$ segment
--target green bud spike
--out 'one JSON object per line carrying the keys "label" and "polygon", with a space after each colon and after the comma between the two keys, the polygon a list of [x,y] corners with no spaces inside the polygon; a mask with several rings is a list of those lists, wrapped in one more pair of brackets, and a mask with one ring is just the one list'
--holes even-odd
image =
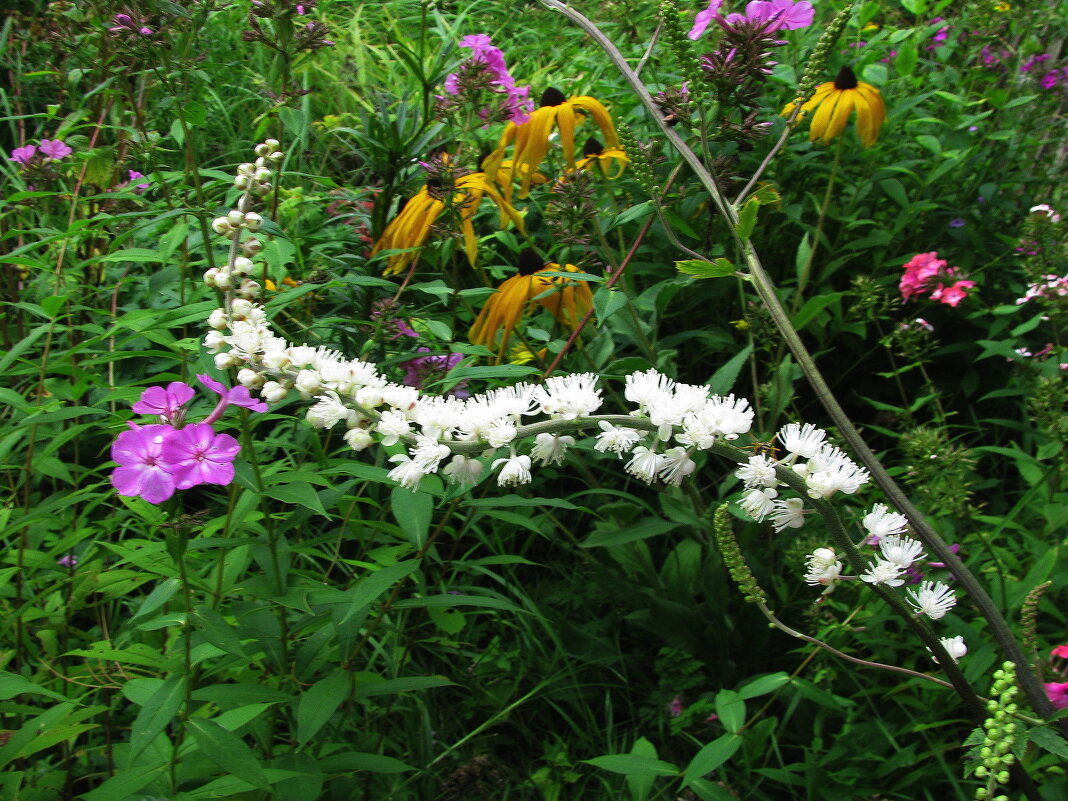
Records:
{"label": "green bud spike", "polygon": [[646,148],[638,141],[629,125],[620,121],[616,126],[620,142],[624,152],[630,160],[630,170],[644,190],[652,196],[659,194],[659,188],[656,184],[656,178],[652,168]]}
{"label": "green bud spike", "polygon": [[723,504],[715,510],[713,521],[714,536],[722,558],[732,578],[747,601],[753,603],[767,603],[767,596],[760,587],[745,561],[733,531],[727,504]]}
{"label": "green bud spike", "polygon": [[823,74],[832,51],[850,19],[853,9],[853,3],[845,6],[833,19],[820,38],[810,57],[798,86],[798,91],[795,103],[800,104],[806,102],[812,95]]}

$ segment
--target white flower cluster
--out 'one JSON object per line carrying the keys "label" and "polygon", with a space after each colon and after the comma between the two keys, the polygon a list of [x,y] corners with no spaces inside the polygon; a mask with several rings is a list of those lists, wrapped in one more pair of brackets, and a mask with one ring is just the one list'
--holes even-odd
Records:
{"label": "white flower cluster", "polygon": [[234,181],[235,186],[243,192],[236,208],[212,221],[211,227],[217,234],[234,238],[238,242],[242,255],[232,257],[225,266],[208,269],[204,275],[204,281],[208,286],[236,293],[239,297],[250,300],[258,297],[261,287],[257,282],[248,277],[254,267],[252,260],[262,249],[261,242],[252,236],[240,241],[243,231],[254,233],[259,231],[263,223],[263,217],[252,210],[253,195],[266,196],[272,189],[272,165],[280,164],[284,157],[277,139],[268,139],[255,147],[256,159],[254,163],[244,163],[239,166]]}

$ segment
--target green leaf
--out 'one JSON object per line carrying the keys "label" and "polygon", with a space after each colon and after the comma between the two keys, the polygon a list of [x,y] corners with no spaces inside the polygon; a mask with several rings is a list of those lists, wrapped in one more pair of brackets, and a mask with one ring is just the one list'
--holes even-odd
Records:
{"label": "green leaf", "polygon": [[784,672],[778,672],[757,678],[743,685],[738,691],[739,698],[748,699],[764,695],[774,691],[785,685],[790,683],[790,677]]}
{"label": "green leaf", "polygon": [[276,485],[268,490],[269,497],[284,503],[300,505],[320,514],[325,517],[330,517],[321,501],[315,488],[310,484],[303,482],[292,482],[292,483]]}
{"label": "green leaf", "polygon": [[358,675],[356,688],[354,696],[357,700],[377,696],[414,692],[446,686],[453,686],[454,682],[440,676],[423,676],[405,677],[393,679],[382,679],[374,674],[363,673]]}
{"label": "green leaf", "polygon": [[892,178],[881,180],[879,183],[888,196],[905,210],[909,208],[909,202],[906,191],[903,185],[899,180]]}
{"label": "green leaf", "polygon": [[613,528],[607,528],[593,533],[579,546],[583,548],[602,547],[609,547],[645,539],[672,531],[680,525],[676,522],[653,519],[646,519],[619,529]]}
{"label": "green leaf", "polygon": [[20,694],[35,694],[44,695],[59,701],[67,701],[67,698],[53,691],[37,685],[22,676],[4,671],[0,671],[0,700],[6,701]]}
{"label": "green leaf", "polygon": [[1068,759],[1068,745],[1063,736],[1049,726],[1039,726],[1029,730],[1027,734],[1027,739],[1033,742],[1043,749],[1064,759]]}
{"label": "green leaf", "polygon": [[486,507],[499,508],[528,507],[539,508],[550,507],[575,510],[581,508],[566,500],[551,498],[523,498],[515,496],[501,496],[495,497],[480,498],[467,500],[464,505],[470,507]]}
{"label": "green leaf", "polygon": [[521,612],[520,608],[513,603],[504,599],[485,596],[442,594],[423,597],[405,599],[394,604],[394,608],[398,609],[411,608],[448,608],[458,606],[469,606],[498,609],[514,612]]}
{"label": "green leaf", "polygon": [[744,241],[748,239],[752,234],[756,224],[758,211],[761,202],[752,197],[747,200],[738,214],[739,221],[736,230],[738,237]]}
{"label": "green leaf", "polygon": [[316,683],[301,696],[296,713],[299,746],[303,747],[328,721],[346,697],[351,677],[347,671],[338,669]]}
{"label": "green leaf", "polygon": [[157,250],[142,248],[131,248],[103,255],[99,259],[100,262],[120,262],[143,263],[160,263],[166,260],[164,255]]}
{"label": "green leaf", "polygon": [[736,732],[744,724],[746,716],[746,707],[745,702],[737,692],[727,689],[719,691],[715,698],[715,704],[716,712],[723,726],[730,732]]}
{"label": "green leaf", "polygon": [[728,761],[741,746],[743,738],[735,733],[727,733],[719,737],[701,749],[686,768],[682,788],[689,786],[690,784],[715,770]]}
{"label": "green leaf", "polygon": [[512,380],[542,372],[539,368],[524,365],[512,364],[502,364],[500,365],[492,365],[465,367],[458,367],[452,370],[448,374],[450,381],[459,381],[465,379],[471,379],[484,380],[493,379]]}
{"label": "green leaf", "polygon": [[707,261],[696,259],[683,260],[675,262],[676,269],[682,273],[693,276],[698,279],[727,277],[735,275],[735,268],[729,260],[724,258],[718,258],[711,261]]}
{"label": "green leaf", "polygon": [[233,775],[260,789],[268,789],[268,782],[261,765],[255,754],[239,736],[228,730],[215,721],[201,718],[190,718],[186,723],[186,727],[196,743],[201,753],[217,765],[225,772]]}
{"label": "green leaf", "polygon": [[737,378],[753,350],[753,345],[747,345],[724,364],[720,366],[709,380],[708,384],[713,394],[726,395],[731,391]]}
{"label": "green leaf", "polygon": [[416,559],[401,562],[378,570],[365,577],[352,589],[345,594],[350,597],[348,610],[340,622],[344,624],[362,608],[372,602],[397,582],[414,572],[420,565],[420,560]]}
{"label": "green leaf", "polygon": [[434,502],[429,494],[418,492],[414,492],[401,486],[397,486],[392,489],[391,498],[391,508],[395,519],[407,538],[415,547],[420,548],[425,543],[429,533],[429,529],[433,514]]}
{"label": "green leaf", "polygon": [[627,299],[625,294],[620,290],[600,286],[594,294],[593,299],[598,325],[604,325],[607,320],[626,305]]}
{"label": "green leaf", "polygon": [[[632,801],[643,801],[647,800],[655,779],[655,775],[635,774],[626,776],[626,783],[630,792]],[[635,741],[630,753],[635,756],[652,759],[657,759],[657,752],[655,746],[643,736]]]}
{"label": "green leaf", "polygon": [[140,710],[132,726],[127,762],[127,767],[133,767],[141,753],[145,750],[176,716],[185,698],[186,680],[184,676],[172,675],[155,691]]}
{"label": "green leaf", "polygon": [[792,321],[793,326],[796,330],[800,331],[814,318],[827,307],[840,300],[845,293],[828,293],[811,297],[797,313]]}
{"label": "green leaf", "polygon": [[898,44],[897,53],[893,60],[893,65],[894,69],[899,75],[908,76],[914,72],[918,58],[918,51],[916,42],[914,38],[910,38]]}
{"label": "green leaf", "polygon": [[80,797],[84,801],[128,801],[140,790],[162,775],[169,769],[169,765],[141,765],[121,772],[111,777],[94,789]]}
{"label": "green leaf", "polygon": [[351,771],[367,771],[376,773],[395,774],[417,769],[395,758],[383,755],[357,752],[351,752],[342,754],[337,754],[320,759],[318,764],[324,773],[331,773]]}
{"label": "green leaf", "polygon": [[583,761],[586,763],[611,772],[631,776],[673,776],[678,775],[679,769],[671,763],[647,756],[632,753],[624,754],[607,755]]}

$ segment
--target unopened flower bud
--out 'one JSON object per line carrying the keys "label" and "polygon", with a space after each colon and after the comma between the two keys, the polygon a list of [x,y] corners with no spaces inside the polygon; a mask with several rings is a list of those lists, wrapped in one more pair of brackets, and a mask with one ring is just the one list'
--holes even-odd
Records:
{"label": "unopened flower bud", "polygon": [[261,287],[259,283],[251,279],[246,278],[241,283],[237,290],[243,297],[251,299],[258,297],[261,291]]}
{"label": "unopened flower bud", "polygon": [[254,150],[255,154],[259,157],[265,157],[270,154],[271,150],[266,143],[257,144]]}
{"label": "unopened flower bud", "polygon": [[245,257],[235,257],[232,267],[232,273],[239,275],[246,275],[254,269],[254,263],[249,259]]}
{"label": "unopened flower bud", "polygon": [[344,441],[355,451],[361,451],[373,444],[374,440],[372,436],[367,430],[360,428],[354,428],[348,430],[343,437]]}
{"label": "unopened flower bud", "polygon": [[254,176],[255,179],[260,182],[267,182],[271,180],[272,174],[270,170],[266,168],[262,168],[257,170]]}
{"label": "unopened flower bud", "polygon": [[245,215],[243,215],[241,211],[235,209],[230,211],[227,215],[226,219],[233,228],[241,227],[245,222]]}
{"label": "unopened flower bud", "polygon": [[251,389],[259,387],[265,384],[266,379],[258,372],[249,368],[241,368],[237,374],[237,379],[239,383]]}
{"label": "unopened flower bud", "polygon": [[212,221],[212,228],[218,235],[227,235],[231,233],[233,229],[229,221],[226,217],[219,217]]}
{"label": "unopened flower bud", "polygon": [[222,330],[226,328],[228,324],[228,318],[225,311],[221,308],[215,310],[209,315],[208,322],[209,327],[218,330]]}
{"label": "unopened flower bud", "polygon": [[248,212],[243,215],[243,221],[248,230],[254,232],[259,230],[262,226],[263,218],[258,214],[254,212]]}
{"label": "unopened flower bud", "polygon": [[206,286],[212,287],[216,286],[216,279],[219,272],[218,268],[210,268],[204,272],[203,278]]}
{"label": "unopened flower bud", "polygon": [[255,169],[255,165],[251,163],[241,163],[238,168],[238,173],[246,176],[250,176],[254,173]]}
{"label": "unopened flower bud", "polygon": [[235,187],[241,190],[246,190],[249,185],[249,181],[248,176],[242,175],[237,175],[234,180]]}
{"label": "unopened flower bud", "polygon": [[214,282],[214,284],[217,288],[226,290],[231,288],[233,284],[232,277],[229,272],[220,270],[216,276]]}
{"label": "unopened flower bud", "polygon": [[262,249],[262,244],[257,238],[249,238],[242,243],[241,248],[245,256],[250,258],[258,254]]}
{"label": "unopened flower bud", "polygon": [[269,152],[272,152],[278,150],[280,146],[280,142],[274,138],[267,138],[263,144],[267,147]]}
{"label": "unopened flower bud", "polygon": [[208,352],[213,354],[218,353],[221,348],[225,343],[224,337],[222,333],[216,330],[212,330],[207,332],[204,339],[204,344],[205,348]]}
{"label": "unopened flower bud", "polygon": [[303,369],[297,375],[295,381],[295,387],[303,393],[313,393],[318,391],[321,387],[321,376],[316,370]]}
{"label": "unopened flower bud", "polygon": [[290,360],[284,351],[280,350],[271,350],[263,354],[262,361],[263,365],[270,370],[282,370],[290,364]]}
{"label": "unopened flower bud", "polygon": [[271,162],[276,164],[282,162],[284,159],[284,153],[281,151],[275,151],[268,157]]}
{"label": "unopened flower bud", "polygon": [[260,390],[260,394],[263,399],[269,403],[275,403],[284,400],[288,393],[288,389],[277,381],[267,381]]}
{"label": "unopened flower bud", "polygon": [[241,363],[240,360],[229,352],[215,353],[214,360],[217,369],[224,370]]}
{"label": "unopened flower bud", "polygon": [[243,299],[235,299],[231,305],[231,313],[235,319],[245,319],[247,315],[252,309],[252,304],[250,301]]}
{"label": "unopened flower bud", "polygon": [[261,158],[257,158],[254,167],[257,169],[268,167],[267,166],[268,163],[266,158],[262,157]]}

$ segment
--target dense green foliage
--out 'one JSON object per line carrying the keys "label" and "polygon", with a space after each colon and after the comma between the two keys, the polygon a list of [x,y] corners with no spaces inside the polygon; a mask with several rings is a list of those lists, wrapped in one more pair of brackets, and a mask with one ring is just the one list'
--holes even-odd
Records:
{"label": "dense green foliage", "polygon": [[[119,434],[148,419],[129,410],[144,389],[207,374],[235,385],[204,345],[207,318],[224,297],[201,277],[234,256],[210,226],[239,203],[233,173],[270,136],[286,154],[257,210],[265,217],[253,277],[280,336],[362,358],[400,382],[418,355],[463,356],[424,388],[475,392],[568,371],[600,374],[607,410],[625,415],[624,376],[647,368],[753,402],[753,442],[771,442],[784,423],[809,421],[837,433],[748,280],[734,232],[601,49],[561,15],[527,0],[214,3],[24,2],[4,15],[0,101],[0,240],[3,505],[0,509],[0,801],[463,799],[976,799],[976,720],[951,690],[911,676],[857,666],[774,628],[738,594],[714,540],[713,511],[728,501],[741,550],[779,620],[860,659],[941,675],[920,641],[868,587],[848,585],[824,596],[803,581],[806,555],[828,542],[820,517],[778,533],[738,511],[739,483],[730,460],[702,451],[683,486],[646,485],[584,432],[560,465],[541,468],[526,486],[500,488],[487,467],[478,486],[464,492],[429,474],[413,493],[386,475],[404,443],[353,452],[339,428],[323,431],[304,421],[309,403],[294,391],[262,413],[230,408],[216,426],[241,441],[233,483],[192,487],[159,504],[115,493],[109,449]],[[888,116],[873,147],[862,148],[854,120],[829,144],[808,141],[810,113],[750,189],[744,189],[788,124],[783,117],[823,30],[845,3],[819,0],[813,26],[778,33],[774,70],[747,96],[738,83],[707,81],[698,57],[716,49],[716,25],[697,43],[684,38],[698,6],[610,0],[572,3],[608,34],[730,198],[754,197],[741,214],[783,304],[844,407],[925,515],[982,581],[1044,682],[1066,679],[1049,649],[1065,641],[1068,348],[1068,304],[1056,293],[1020,303],[1031,285],[1067,274],[1061,188],[1068,61],[1059,57],[1068,3],[900,0],[858,3],[817,80],[828,81],[846,64],[882,94]],[[371,251],[410,197],[480,170],[506,124],[439,101],[446,80],[470,54],[461,38],[488,33],[518,84],[598,99],[619,128],[630,163],[570,172],[556,135],[528,198],[511,196],[526,231],[500,224],[497,203],[447,207],[412,266],[383,276],[403,246]],[[472,342],[471,327],[499,284],[516,275],[528,247],[546,264],[575,266],[594,313],[577,338],[575,320],[535,304],[507,348]],[[1026,708],[1017,757],[1047,800],[1068,797],[1068,742]],[[963,596],[938,633],[966,639],[963,675],[985,697],[1003,659],[985,621]],[[932,250],[976,284],[957,305],[901,296],[902,264]],[[882,499],[872,486],[842,505],[851,521]],[[199,388],[189,418],[206,418],[217,398]],[[478,245],[473,267],[460,231],[469,216]],[[576,141],[600,132],[588,112]],[[952,580],[945,569],[925,566],[929,579]]]}

